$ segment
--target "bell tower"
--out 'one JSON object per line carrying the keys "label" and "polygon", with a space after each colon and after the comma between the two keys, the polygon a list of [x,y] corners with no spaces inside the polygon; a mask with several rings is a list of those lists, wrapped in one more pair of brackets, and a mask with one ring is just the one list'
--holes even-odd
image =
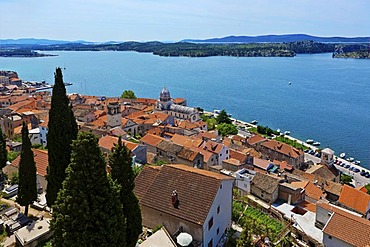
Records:
{"label": "bell tower", "polygon": [[112,128],[123,125],[122,124],[121,119],[121,108],[119,102],[112,102],[107,105],[108,112],[107,117],[107,126],[110,128]]}

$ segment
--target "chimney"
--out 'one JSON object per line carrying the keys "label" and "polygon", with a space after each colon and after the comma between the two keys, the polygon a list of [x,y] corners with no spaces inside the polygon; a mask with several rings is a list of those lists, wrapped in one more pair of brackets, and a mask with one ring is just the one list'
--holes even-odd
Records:
{"label": "chimney", "polygon": [[172,205],[176,208],[177,208],[179,203],[178,200],[178,195],[176,190],[174,190],[171,195],[171,197]]}

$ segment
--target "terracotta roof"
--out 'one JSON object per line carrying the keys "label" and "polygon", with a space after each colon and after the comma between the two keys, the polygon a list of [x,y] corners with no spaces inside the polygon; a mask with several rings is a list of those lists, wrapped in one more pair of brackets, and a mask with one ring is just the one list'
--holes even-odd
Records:
{"label": "terracotta roof", "polygon": [[156,135],[148,134],[147,134],[141,138],[140,141],[142,143],[146,145],[148,145],[156,147],[161,141],[165,140],[165,139]]}
{"label": "terracotta roof", "polygon": [[181,128],[191,130],[199,127],[198,126],[198,125],[195,124],[190,122],[191,121],[184,120],[183,121],[179,121],[178,125],[177,126]]}
{"label": "terracotta roof", "polygon": [[258,158],[254,158],[253,161],[253,165],[257,167],[266,171],[268,167],[271,163],[271,161]]}
{"label": "terracotta roof", "polygon": [[176,104],[182,103],[186,101],[184,98],[177,98],[172,101]]}
{"label": "terracotta roof", "polygon": [[325,165],[313,165],[315,166],[311,166],[308,170],[307,168],[306,173],[316,175],[326,179],[331,180],[335,179],[339,174],[337,170],[334,166],[331,168],[329,168]]}
{"label": "terracotta roof", "polygon": [[[135,193],[138,197],[141,205],[166,213],[182,220],[188,221],[198,225],[203,225],[211,207],[214,199],[219,189],[222,180],[233,180],[233,178],[221,174],[194,168],[184,165],[163,165],[158,171],[149,166],[144,167],[143,171],[139,174],[135,180]],[[178,193],[179,205],[177,209],[171,204],[171,194],[175,189]]]}
{"label": "terracotta roof", "polygon": [[227,147],[224,144],[215,142],[213,141],[207,141],[204,148],[205,149],[211,152],[218,154],[221,152],[224,147]]}
{"label": "terracotta roof", "polygon": [[152,104],[154,105],[157,101],[156,99],[144,98],[138,98],[132,101],[134,102],[146,104]]}
{"label": "terracotta roof", "polygon": [[148,114],[142,111],[136,111],[138,112],[134,112],[126,116],[126,118],[130,119],[134,120],[133,119],[143,116],[148,116]]}
{"label": "terracotta roof", "polygon": [[275,160],[272,162],[276,165],[278,165],[281,170],[285,170],[290,171],[294,170],[293,166],[289,164],[285,161],[281,161]]}
{"label": "terracotta roof", "polygon": [[[34,154],[34,159],[36,167],[36,171],[40,176],[44,177],[47,175],[48,159],[48,151],[46,150],[32,149],[32,150]],[[19,167],[20,157],[19,155],[12,163],[12,165],[18,168]]]}
{"label": "terracotta roof", "polygon": [[324,233],[357,247],[362,247],[369,246],[370,242],[370,221],[365,219],[354,216],[345,216],[342,214],[334,212],[329,221],[323,230]]}
{"label": "terracotta roof", "polygon": [[199,153],[200,152],[197,152],[189,148],[185,147],[183,147],[177,155],[180,158],[191,161],[195,161],[194,160]]}
{"label": "terracotta roof", "polygon": [[296,187],[300,188],[305,189],[305,195],[315,200],[320,200],[323,195],[323,193],[320,188],[315,185],[309,181],[304,181],[306,182],[292,182],[291,184]]}
{"label": "terracotta roof", "polygon": [[363,214],[365,214],[369,208],[370,200],[370,195],[347,185],[343,185],[342,190],[339,197],[338,202]]}
{"label": "terracotta roof", "polygon": [[267,139],[257,134],[247,139],[248,144],[252,145],[262,142],[266,141]]}
{"label": "terracotta roof", "polygon": [[263,146],[267,148],[271,149],[288,156],[294,158],[296,158],[304,154],[303,151],[297,149],[291,146],[284,143],[278,142],[274,140],[269,140],[261,144]]}
{"label": "terracotta roof", "polygon": [[230,158],[236,159],[237,160],[241,163],[244,163],[245,162],[247,158],[247,154],[230,148]]}
{"label": "terracotta roof", "polygon": [[366,188],[364,187],[366,186],[360,186],[356,188],[356,189],[365,193],[367,193],[368,192]]}
{"label": "terracotta roof", "polygon": [[279,183],[279,180],[276,178],[269,175],[260,173],[256,173],[251,182],[253,186],[254,186],[270,194],[274,192],[278,187]]}
{"label": "terracotta roof", "polygon": [[303,201],[297,205],[307,210],[312,212],[316,212],[316,205],[311,203],[307,201]]}
{"label": "terracotta roof", "polygon": [[323,200],[319,200],[316,204],[317,207],[320,207],[325,209],[330,212],[334,212],[342,215],[348,217],[354,217],[359,218],[361,217],[355,215],[357,214],[348,210],[346,212],[345,209],[341,208],[338,206],[333,205]]}
{"label": "terracotta roof", "polygon": [[214,132],[210,131],[206,132],[200,132],[198,135],[199,138],[211,139],[216,138],[219,136]]}
{"label": "terracotta roof", "polygon": [[222,162],[230,164],[234,166],[239,166],[243,164],[238,160],[233,158],[229,158],[231,159],[226,159],[222,161]]}
{"label": "terracotta roof", "polygon": [[[106,136],[101,137],[99,140],[99,146],[104,148],[108,150],[111,150],[114,146],[114,145],[118,143],[118,137],[106,135]],[[124,140],[122,140],[123,144],[130,150],[132,151],[139,145],[135,143],[134,143]]]}
{"label": "terracotta roof", "polygon": [[199,138],[194,138],[181,135],[177,134],[176,134],[170,139],[175,143],[188,147],[200,147],[203,142],[203,140]]}

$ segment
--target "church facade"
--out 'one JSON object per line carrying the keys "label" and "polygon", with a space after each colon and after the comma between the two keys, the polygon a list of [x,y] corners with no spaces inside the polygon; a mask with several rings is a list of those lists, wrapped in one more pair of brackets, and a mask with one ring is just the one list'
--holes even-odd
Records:
{"label": "church facade", "polygon": [[193,122],[199,121],[200,119],[199,111],[195,108],[190,107],[182,105],[175,104],[172,99],[170,95],[170,92],[165,87],[161,90],[159,98],[155,104],[154,111],[161,112],[163,112],[169,115],[173,116],[177,119],[187,120]]}

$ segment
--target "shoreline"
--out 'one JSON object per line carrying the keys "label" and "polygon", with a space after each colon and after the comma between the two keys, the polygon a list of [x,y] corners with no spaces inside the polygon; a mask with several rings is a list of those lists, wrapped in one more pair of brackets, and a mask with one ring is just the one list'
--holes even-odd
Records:
{"label": "shoreline", "polygon": [[[350,167],[354,167],[360,170],[358,173],[354,172],[350,170],[339,165],[335,164],[334,165],[337,169],[339,171],[342,173],[353,177],[353,182],[355,186],[355,187],[362,186],[368,184],[370,184],[370,178],[366,178],[365,176],[361,176],[360,173],[363,170],[370,173],[370,169],[363,167],[359,165],[354,164],[354,161],[350,162],[348,161],[344,158],[340,158],[339,155],[334,155],[334,160],[339,160],[343,163],[350,165]],[[307,143],[306,142],[292,136],[288,135],[284,135],[284,137],[297,141],[297,143],[301,144],[315,151],[318,149],[324,149]],[[238,123],[243,126],[248,127],[253,127],[257,128],[257,124],[253,124],[231,117],[229,118],[235,123],[233,124]],[[218,114],[216,113],[204,110],[203,112],[204,114],[208,114],[214,116]],[[307,155],[306,152],[305,155]]]}

